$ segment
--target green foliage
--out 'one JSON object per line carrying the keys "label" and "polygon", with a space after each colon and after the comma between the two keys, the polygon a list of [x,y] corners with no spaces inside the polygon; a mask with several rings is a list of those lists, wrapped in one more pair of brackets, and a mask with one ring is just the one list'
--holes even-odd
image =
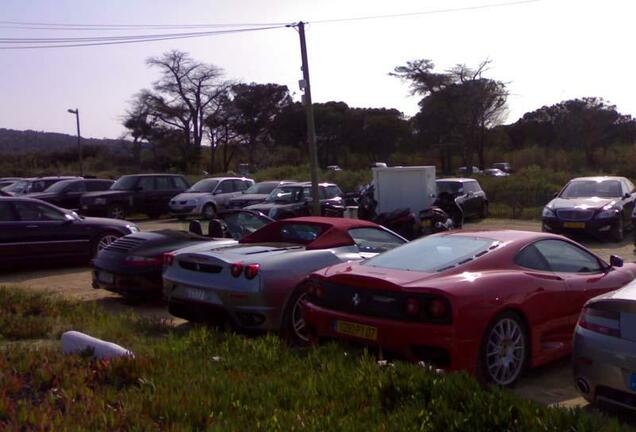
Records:
{"label": "green foliage", "polygon": [[21,346],[0,350],[0,429],[7,430],[323,430],[522,431],[613,431],[622,428],[617,422],[577,409],[549,408],[521,398],[505,390],[483,388],[465,374],[441,374],[417,365],[398,362],[391,366],[381,366],[366,352],[332,343],[315,349],[292,350],[275,336],[251,338],[214,331],[204,327],[172,327],[164,323],[125,315],[109,315],[85,305],[77,305],[37,295],[26,295],[4,288],[0,295],[14,299],[22,311],[44,309],[67,325],[125,345],[135,351],[136,357],[97,362],[83,355],[64,356],[56,349]]}

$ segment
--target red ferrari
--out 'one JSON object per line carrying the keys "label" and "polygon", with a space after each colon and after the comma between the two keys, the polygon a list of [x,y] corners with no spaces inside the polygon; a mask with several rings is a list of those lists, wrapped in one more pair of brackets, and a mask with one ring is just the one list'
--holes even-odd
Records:
{"label": "red ferrari", "polygon": [[503,230],[502,231],[452,232],[427,237],[407,244],[362,262],[338,264],[313,273],[309,280],[309,294],[303,306],[304,317],[312,341],[330,338],[346,339],[381,348],[411,360],[426,362],[448,370],[466,370],[484,381],[504,386],[514,383],[527,366],[534,367],[570,354],[573,329],[585,301],[604,292],[618,289],[635,278],[636,264],[623,264],[622,259],[612,255],[609,264],[579,244],[561,236],[544,233]]}

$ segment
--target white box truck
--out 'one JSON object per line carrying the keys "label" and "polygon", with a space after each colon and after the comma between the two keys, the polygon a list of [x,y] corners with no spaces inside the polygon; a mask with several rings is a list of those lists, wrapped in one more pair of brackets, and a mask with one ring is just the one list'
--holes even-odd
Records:
{"label": "white box truck", "polygon": [[417,213],[432,206],[436,196],[436,177],[435,166],[410,166],[400,167],[378,167],[372,169],[375,199],[377,203],[376,213],[379,214],[393,211],[402,208],[408,208],[413,212]]}

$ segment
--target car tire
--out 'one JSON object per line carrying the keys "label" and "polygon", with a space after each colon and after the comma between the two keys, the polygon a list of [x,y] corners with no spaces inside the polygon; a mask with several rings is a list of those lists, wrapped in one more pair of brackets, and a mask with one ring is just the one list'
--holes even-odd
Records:
{"label": "car tire", "polygon": [[213,203],[208,203],[203,206],[201,213],[202,218],[208,220],[212,220],[216,215],[216,209]]}
{"label": "car tire", "polygon": [[611,240],[615,242],[619,242],[623,241],[624,237],[624,230],[623,215],[619,213],[619,219],[617,223],[613,226],[610,232],[610,236]]}
{"label": "car tire", "polygon": [[121,237],[123,235],[120,233],[109,231],[110,232],[105,232],[96,237],[93,242],[91,250],[92,250],[91,254],[92,259],[94,257],[102,250]]}
{"label": "car tire", "polygon": [[488,217],[489,211],[489,209],[488,202],[484,201],[483,200],[480,212],[480,218],[484,219]]}
{"label": "car tire", "polygon": [[525,324],[518,314],[508,311],[497,316],[491,323],[483,335],[477,361],[477,377],[483,383],[503,387],[511,387],[523,373],[526,367],[530,344],[527,330]]}
{"label": "car tire", "polygon": [[281,337],[288,343],[293,346],[305,346],[309,344],[309,338],[306,332],[305,322],[300,310],[301,304],[307,294],[307,285],[303,282],[293,292],[288,302],[283,315],[281,332]]}
{"label": "car tire", "polygon": [[120,204],[113,204],[108,208],[108,212],[107,214],[109,218],[118,219],[125,219],[126,215],[126,211],[124,207]]}

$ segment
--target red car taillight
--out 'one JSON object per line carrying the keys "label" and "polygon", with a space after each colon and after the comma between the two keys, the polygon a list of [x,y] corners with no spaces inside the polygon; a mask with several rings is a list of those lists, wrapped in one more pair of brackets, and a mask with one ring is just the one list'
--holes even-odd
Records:
{"label": "red car taillight", "polygon": [[231,263],[230,269],[231,275],[236,278],[240,276],[243,271],[244,265],[243,267],[243,263],[233,263],[232,265]]}
{"label": "red car taillight", "polygon": [[582,311],[577,324],[581,327],[591,331],[614,337],[621,337],[620,324],[620,313],[616,311],[609,311],[597,309],[590,307],[585,307]]}
{"label": "red car taillight", "polygon": [[414,317],[418,316],[420,312],[420,301],[417,299],[413,298],[409,298],[406,302],[406,311],[407,315]]}
{"label": "red car taillight", "polygon": [[245,277],[250,280],[255,278],[259,272],[260,266],[259,264],[248,264],[245,268]]}
{"label": "red car taillight", "polygon": [[324,297],[324,290],[323,288],[317,280],[313,279],[309,279],[307,282],[307,291],[309,294],[314,296],[319,299]]}
{"label": "red car taillight", "polygon": [[430,301],[428,305],[428,310],[429,314],[432,318],[439,319],[444,318],[449,312],[447,307],[444,301],[437,299],[433,299],[435,300]]}
{"label": "red car taillight", "polygon": [[172,252],[167,252],[162,255],[163,261],[163,265],[167,267],[171,266],[173,263],[175,258],[175,254]]}

